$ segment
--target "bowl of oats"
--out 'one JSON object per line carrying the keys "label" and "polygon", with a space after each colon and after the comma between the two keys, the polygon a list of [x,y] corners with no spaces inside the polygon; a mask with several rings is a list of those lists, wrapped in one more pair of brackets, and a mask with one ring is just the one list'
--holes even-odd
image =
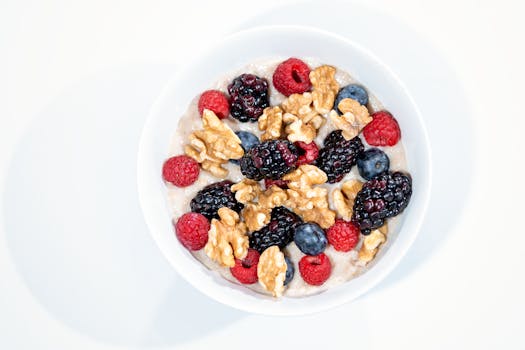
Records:
{"label": "bowl of oats", "polygon": [[387,66],[366,49],[343,37],[312,28],[292,26],[258,27],[237,33],[192,60],[172,80],[155,103],[142,133],[138,159],[138,186],[141,205],[152,236],[162,252],[180,275],[203,293],[220,302],[245,311],[276,315],[304,314],[322,310],[353,300],[376,284],[392,270],[414,241],[426,212],[431,183],[431,160],[429,143],[422,116],[405,86]]}

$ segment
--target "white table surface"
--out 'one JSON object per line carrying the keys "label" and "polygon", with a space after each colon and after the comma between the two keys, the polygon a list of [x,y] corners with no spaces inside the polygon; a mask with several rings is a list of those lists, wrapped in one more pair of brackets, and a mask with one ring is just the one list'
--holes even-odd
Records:
{"label": "white table surface", "polygon": [[[359,349],[525,349],[522,332],[525,321],[525,251],[523,166],[525,53],[523,44],[525,7],[518,1],[443,0],[434,2],[369,0],[350,3],[323,2],[299,3],[284,0],[246,1],[149,1],[25,1],[5,0],[0,3],[0,195],[0,349],[251,349],[288,348]],[[139,133],[152,102],[189,53],[201,49],[230,32],[248,26],[266,23],[298,23],[314,25],[348,36],[373,50],[402,77],[421,107],[430,130],[435,157],[435,186],[429,215],[421,235],[405,259],[385,281],[357,301],[326,312],[304,317],[272,318],[243,313],[211,301],[192,288],[173,271],[149,237],[138,205],[135,182],[135,162]]]}

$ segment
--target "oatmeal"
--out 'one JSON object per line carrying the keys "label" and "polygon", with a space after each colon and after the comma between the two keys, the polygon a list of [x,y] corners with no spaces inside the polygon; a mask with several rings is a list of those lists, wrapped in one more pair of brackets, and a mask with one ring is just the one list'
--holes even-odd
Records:
{"label": "oatmeal", "polygon": [[209,227],[207,244],[187,245],[197,261],[233,283],[241,284],[259,293],[277,297],[302,297],[318,293],[343,283],[365,272],[387,241],[400,234],[399,217],[410,199],[411,185],[399,127],[395,119],[372,93],[366,90],[346,72],[313,59],[294,59],[283,61],[278,59],[256,62],[221,77],[204,93],[193,100],[180,120],[171,142],[168,157],[186,157],[184,166],[165,165],[163,171],[168,193],[168,203],[180,241],[192,241],[191,224],[179,220],[188,212],[200,213],[199,227]]}

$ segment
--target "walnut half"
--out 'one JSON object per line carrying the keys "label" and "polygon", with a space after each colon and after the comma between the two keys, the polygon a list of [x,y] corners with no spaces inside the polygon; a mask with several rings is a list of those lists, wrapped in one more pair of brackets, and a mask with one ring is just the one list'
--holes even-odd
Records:
{"label": "walnut half", "polygon": [[274,297],[280,297],[284,290],[284,283],[287,267],[284,257],[284,255],[280,250],[278,246],[272,246],[264,250],[262,254],[261,254],[257,268],[257,273],[259,282],[265,290],[271,292]]}
{"label": "walnut half", "polygon": [[364,239],[358,255],[359,260],[367,263],[373,260],[378,251],[380,245],[386,241],[386,235],[388,228],[386,224],[378,229],[374,230],[368,235]]}
{"label": "walnut half", "polygon": [[373,118],[369,114],[368,109],[357,101],[349,98],[345,98],[339,102],[338,107],[342,114],[341,116],[334,110],[330,111],[329,117],[336,128],[342,130],[342,134],[345,139],[349,140],[357,136],[366,125],[371,122]]}
{"label": "walnut half", "polygon": [[216,261],[223,266],[232,267],[236,264],[233,258],[242,259],[247,256],[249,242],[246,233],[246,225],[240,221],[239,215],[234,211],[226,207],[223,207],[218,210],[220,220],[212,219],[211,223],[211,227],[208,233],[209,235],[207,244],[204,248],[205,252],[212,260]]}
{"label": "walnut half", "polygon": [[340,189],[334,189],[332,193],[332,197],[335,208],[339,216],[345,220],[349,221],[351,219],[353,212],[353,206],[356,195],[361,189],[364,183],[354,179],[344,182]]}
{"label": "walnut half", "polygon": [[241,141],[233,131],[214,114],[211,110],[205,109],[202,116],[203,128],[192,133],[189,137],[189,144],[185,146],[185,154],[199,162],[202,168],[217,177],[224,178],[228,175],[228,171],[222,166],[232,159],[239,159],[244,155],[244,151],[241,146]]}
{"label": "walnut half", "polygon": [[284,176],[283,179],[289,181],[287,193],[288,198],[285,204],[306,221],[314,222],[318,224],[323,228],[328,228],[334,224],[335,220],[335,212],[329,209],[328,192],[327,188],[317,187],[313,185],[319,185],[327,182],[327,175],[320,169],[313,165],[301,165],[299,168]]}

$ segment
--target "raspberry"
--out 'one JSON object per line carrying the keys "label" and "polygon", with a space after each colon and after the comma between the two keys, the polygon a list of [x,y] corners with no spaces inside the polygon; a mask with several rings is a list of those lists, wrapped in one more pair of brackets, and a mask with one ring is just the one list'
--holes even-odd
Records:
{"label": "raspberry", "polygon": [[299,156],[296,165],[299,166],[305,164],[310,164],[314,162],[317,158],[319,154],[319,149],[315,142],[307,143],[299,141],[294,143],[297,147],[299,151]]}
{"label": "raspberry", "polygon": [[319,286],[323,284],[329,277],[331,273],[331,264],[329,258],[323,253],[313,256],[305,255],[299,262],[299,270],[302,277],[305,282],[311,285]]}
{"label": "raspberry", "polygon": [[286,96],[296,93],[302,93],[307,91],[311,88],[311,83],[309,78],[310,68],[302,60],[295,58],[289,58],[289,59],[279,64],[276,69],[273,75],[273,84],[277,90]]}
{"label": "raspberry", "polygon": [[248,249],[247,256],[243,260],[235,259],[235,266],[230,269],[231,273],[237,280],[243,284],[252,284],[258,281],[257,271],[257,267],[260,255],[259,252],[253,249]]}
{"label": "raspberry", "polygon": [[376,176],[364,184],[362,189],[357,193],[353,207],[353,211],[352,222],[359,227],[363,235],[368,235],[371,231],[384,225],[386,219],[400,214],[407,206],[410,200],[412,192],[412,183],[410,175],[399,172],[385,172]]}
{"label": "raspberry", "polygon": [[277,186],[283,189],[287,189],[288,187],[288,180],[281,180],[283,179],[276,180],[268,179],[264,179],[265,188],[267,189],[271,187],[273,185]]}
{"label": "raspberry", "polygon": [[199,99],[198,104],[198,109],[200,114],[202,115],[204,108],[212,111],[216,114],[218,118],[223,119],[228,117],[229,113],[229,102],[227,98],[221,91],[215,90],[209,90],[202,93]]}
{"label": "raspberry", "polygon": [[373,114],[372,115],[373,120],[363,129],[363,134],[368,144],[375,146],[394,146],[399,140],[401,136],[400,128],[395,118],[387,111],[380,111]]}
{"label": "raspberry", "polygon": [[343,252],[347,252],[351,250],[356,246],[359,241],[359,228],[352,223],[345,221],[341,219],[337,219],[334,225],[329,228],[326,233],[327,238],[329,243],[333,246],[335,250]]}
{"label": "raspberry", "polygon": [[210,223],[204,216],[198,213],[189,212],[183,215],[179,218],[175,225],[176,236],[182,244],[185,247],[190,250],[200,250],[206,245],[208,238],[208,232],[210,228]]}
{"label": "raspberry", "polygon": [[190,185],[194,183],[197,179],[199,175],[200,170],[199,165],[195,160],[185,155],[178,156],[172,157],[165,161],[163,165],[162,172],[163,179],[167,182],[169,182],[178,187],[185,187]]}

